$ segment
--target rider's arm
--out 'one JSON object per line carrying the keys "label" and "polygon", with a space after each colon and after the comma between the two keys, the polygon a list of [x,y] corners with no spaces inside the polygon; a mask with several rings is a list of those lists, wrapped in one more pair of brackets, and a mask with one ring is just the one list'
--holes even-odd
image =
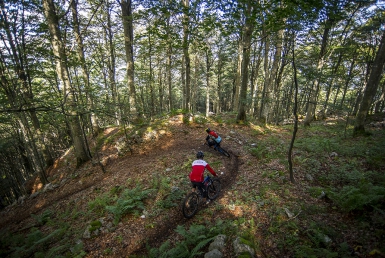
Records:
{"label": "rider's arm", "polygon": [[216,172],[211,168],[209,164],[207,164],[206,166],[206,170],[207,168],[208,170],[213,176],[217,176]]}

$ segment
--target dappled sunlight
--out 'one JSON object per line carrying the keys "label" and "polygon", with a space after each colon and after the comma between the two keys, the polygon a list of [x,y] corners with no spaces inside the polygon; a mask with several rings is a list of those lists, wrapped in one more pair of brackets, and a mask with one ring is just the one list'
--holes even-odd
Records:
{"label": "dappled sunlight", "polygon": [[260,134],[264,134],[265,132],[264,128],[258,125],[256,125],[250,122],[249,124],[250,128],[254,130]]}
{"label": "dappled sunlight", "polygon": [[242,205],[237,205],[232,201],[225,197],[223,197],[214,201],[217,202],[222,205],[227,214],[229,214],[233,217],[242,217],[244,214],[243,210],[244,210]]}
{"label": "dappled sunlight", "polygon": [[178,114],[180,115],[176,115],[170,118],[169,121],[172,124],[179,124],[183,123],[183,114]]}
{"label": "dappled sunlight", "polygon": [[106,136],[115,134],[119,132],[120,130],[120,128],[115,126],[114,126],[112,127],[111,127],[104,129],[103,134],[103,136]]}
{"label": "dappled sunlight", "polygon": [[255,134],[260,135],[268,135],[272,133],[277,134],[285,134],[289,131],[287,127],[277,126],[268,124],[263,126],[254,124],[250,122],[249,125],[249,126],[253,131],[254,129]]}
{"label": "dappled sunlight", "polygon": [[73,147],[71,147],[67,150],[66,150],[62,156],[54,162],[54,166],[55,168],[62,162],[67,162],[65,161],[69,162],[70,159],[73,159]]}
{"label": "dappled sunlight", "polygon": [[46,205],[46,201],[43,199],[39,199],[39,201],[34,205],[35,209],[40,209]]}

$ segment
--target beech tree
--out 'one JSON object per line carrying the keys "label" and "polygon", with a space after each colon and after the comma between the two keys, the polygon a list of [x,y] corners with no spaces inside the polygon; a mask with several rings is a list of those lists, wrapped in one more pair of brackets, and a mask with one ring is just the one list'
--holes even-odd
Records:
{"label": "beech tree", "polygon": [[252,35],[254,28],[254,24],[256,9],[257,8],[254,1],[249,1],[245,3],[245,22],[242,34],[242,67],[241,71],[242,76],[242,80],[240,92],[240,100],[238,113],[237,118],[237,122],[241,122],[246,120],[246,113],[247,107],[246,98],[248,82],[250,55],[251,43]]}
{"label": "beech tree", "polygon": [[52,48],[55,56],[56,67],[56,71],[62,83],[65,103],[67,113],[67,118],[69,122],[70,130],[78,166],[90,159],[84,140],[83,134],[78,115],[76,111],[77,103],[76,105],[75,94],[76,90],[71,83],[67,65],[67,61],[65,51],[65,46],[62,40],[61,32],[59,26],[59,18],[56,12],[53,0],[43,0],[44,14],[47,20],[49,30],[51,37]]}
{"label": "beech tree", "polygon": [[122,19],[124,31],[124,36],[125,50],[127,66],[126,70],[127,74],[127,84],[129,91],[129,97],[130,113],[134,113],[139,111],[138,105],[136,99],[136,93],[134,81],[134,59],[133,46],[134,42],[133,27],[132,3],[132,0],[122,0],[118,1],[121,7]]}
{"label": "beech tree", "polygon": [[[44,184],[48,182],[45,172],[46,167],[53,165],[53,158],[47,147],[47,142],[41,129],[40,121],[37,115],[36,110],[29,71],[29,61],[28,61],[24,30],[18,31],[16,27],[26,28],[27,24],[24,16],[24,12],[14,14],[11,20],[18,15],[22,15],[21,24],[10,22],[4,3],[1,0],[0,4],[1,10],[0,15],[0,19],[4,33],[1,38],[4,48],[2,48],[0,60],[0,74],[1,78],[0,82],[0,86],[8,101],[8,106],[10,107],[10,111],[14,113],[18,126],[21,130],[23,137],[21,138],[23,143],[23,148],[30,153],[28,161],[33,168],[30,172],[37,172]],[[25,6],[20,6],[24,11]]]}
{"label": "beech tree", "polygon": [[375,96],[380,80],[383,75],[385,62],[385,32],[383,32],[379,46],[373,63],[372,68],[368,82],[366,87],[364,93],[361,104],[356,117],[353,134],[356,135],[365,134],[365,120],[368,113],[373,102],[373,97]]}
{"label": "beech tree", "polygon": [[191,73],[190,56],[189,52],[190,38],[190,5],[189,0],[181,0],[182,2],[182,7],[183,17],[182,21],[183,29],[183,58],[184,80],[184,109],[186,110],[190,110],[190,91]]}

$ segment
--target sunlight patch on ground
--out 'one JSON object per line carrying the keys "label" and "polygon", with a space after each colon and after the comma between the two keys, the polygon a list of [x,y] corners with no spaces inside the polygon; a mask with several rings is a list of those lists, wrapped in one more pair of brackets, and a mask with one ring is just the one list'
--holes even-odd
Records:
{"label": "sunlight patch on ground", "polygon": [[260,134],[264,134],[264,131],[262,127],[258,125],[254,125],[253,123],[249,123],[251,129],[252,129],[260,133]]}
{"label": "sunlight patch on ground", "polygon": [[113,127],[105,129],[103,134],[104,136],[109,134],[112,133],[114,133],[116,130],[120,130],[119,129],[115,127]]}
{"label": "sunlight patch on ground", "polygon": [[178,124],[183,122],[183,115],[178,115],[171,117],[169,120],[170,123],[173,124]]}
{"label": "sunlight patch on ground", "polygon": [[60,160],[64,160],[71,152],[73,149],[73,147],[70,147],[64,154],[63,156],[62,154],[62,158],[61,156]]}
{"label": "sunlight patch on ground", "polygon": [[44,200],[46,199],[42,199],[40,200],[36,203],[35,208],[39,209],[45,206],[46,201]]}

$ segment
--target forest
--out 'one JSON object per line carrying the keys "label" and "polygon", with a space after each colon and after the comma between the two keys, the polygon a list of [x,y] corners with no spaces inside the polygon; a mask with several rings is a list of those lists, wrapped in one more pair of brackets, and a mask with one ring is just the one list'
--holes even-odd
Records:
{"label": "forest", "polygon": [[[298,183],[301,168],[307,167],[304,160],[296,160],[296,155],[302,151],[310,153],[322,145],[330,157],[334,147],[356,141],[358,146],[366,143],[367,154],[358,154],[359,150],[352,150],[346,162],[362,166],[377,176],[357,177],[365,186],[343,190],[362,194],[358,207],[344,206],[334,187],[327,199],[339,203],[348,212],[362,211],[370,207],[383,218],[384,185],[373,188],[377,191],[368,196],[369,182],[384,184],[383,171],[385,162],[380,147],[383,141],[381,128],[385,111],[385,1],[313,0],[236,0],[140,0],[71,0],[65,1],[43,0],[0,0],[0,203],[2,209],[20,204],[27,197],[57,180],[53,173],[61,166],[67,166],[74,179],[92,163],[92,170],[99,169],[105,174],[111,173],[111,159],[107,159],[104,147],[114,142],[119,156],[148,155],[137,146],[146,145],[146,136],[158,142],[159,130],[178,135],[169,120],[182,114],[181,121],[187,136],[204,137],[204,127],[219,127],[239,148],[232,147],[232,162],[214,161],[230,167],[232,171],[241,171],[242,165],[234,165],[234,156],[241,160],[242,152],[256,162],[270,162],[269,152],[277,142],[286,141],[280,156],[285,169],[277,169],[280,180],[283,172],[290,177],[288,184]],[[266,140],[267,134],[272,132],[277,138],[258,145],[246,145],[253,141]],[[278,253],[261,251],[260,256],[277,257],[289,251],[284,248]],[[234,132],[246,135],[246,140],[231,138]],[[331,254],[318,253],[315,257],[342,257]],[[120,132],[110,139],[109,133],[114,128]],[[311,188],[312,193],[321,191],[325,184],[320,188]],[[189,138],[185,148],[177,147],[182,152],[188,149]],[[192,141],[190,148],[195,150],[198,145]],[[371,245],[367,253],[380,247]],[[317,138],[322,134],[330,138],[323,140]],[[307,257],[309,253],[290,256]],[[337,127],[331,129],[333,118]],[[332,138],[341,137],[336,144]],[[357,172],[352,166],[346,169]],[[318,249],[323,243],[317,242]],[[375,255],[385,255],[379,251]]]}

